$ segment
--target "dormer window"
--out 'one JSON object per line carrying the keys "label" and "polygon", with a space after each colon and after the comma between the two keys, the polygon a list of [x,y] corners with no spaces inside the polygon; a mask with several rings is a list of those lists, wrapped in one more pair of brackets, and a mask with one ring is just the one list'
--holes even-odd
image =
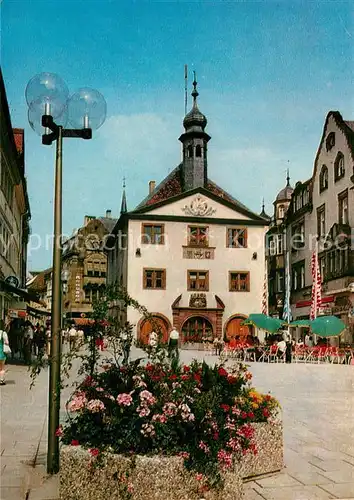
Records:
{"label": "dormer window", "polygon": [[327,189],[328,189],[328,169],[326,165],[323,165],[320,174],[319,182],[320,186],[320,193]]}
{"label": "dormer window", "polygon": [[335,134],[336,133],[332,132],[328,134],[326,141],[326,147],[327,151],[329,151],[334,147],[335,143]]}
{"label": "dormer window", "polygon": [[339,152],[334,163],[335,182],[336,182],[342,178],[344,177],[345,173],[344,156],[343,153]]}
{"label": "dormer window", "polygon": [[202,149],[200,145],[198,145],[196,146],[195,155],[197,157],[202,157]]}

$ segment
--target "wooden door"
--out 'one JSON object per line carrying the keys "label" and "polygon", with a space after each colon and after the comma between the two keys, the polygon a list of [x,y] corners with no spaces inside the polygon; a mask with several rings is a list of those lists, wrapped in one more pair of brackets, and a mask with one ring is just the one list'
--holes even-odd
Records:
{"label": "wooden door", "polygon": [[227,340],[231,340],[233,338],[238,337],[242,342],[242,340],[246,341],[248,335],[250,335],[250,331],[248,326],[242,325],[243,321],[245,321],[245,318],[241,317],[235,317],[230,320],[227,325],[226,332],[226,336]]}
{"label": "wooden door", "polygon": [[159,317],[155,316],[153,318],[153,324],[148,320],[144,320],[140,327],[139,340],[144,344],[149,344],[149,339],[150,333],[153,331],[160,335],[161,333],[161,338],[162,342],[167,342],[168,338],[168,326],[165,320]]}

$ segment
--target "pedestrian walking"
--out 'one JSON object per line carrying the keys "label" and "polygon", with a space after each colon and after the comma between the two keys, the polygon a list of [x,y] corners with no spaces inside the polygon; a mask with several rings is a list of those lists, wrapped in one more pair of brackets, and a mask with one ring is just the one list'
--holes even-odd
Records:
{"label": "pedestrian walking", "polygon": [[11,350],[10,350],[8,337],[6,332],[5,329],[3,320],[0,320],[0,385],[5,385],[5,368],[6,356],[11,353]]}
{"label": "pedestrian walking", "polygon": [[77,335],[77,331],[73,324],[69,331],[69,344],[70,350],[73,350],[76,346]]}
{"label": "pedestrian walking", "polygon": [[77,332],[77,336],[78,346],[81,347],[84,345],[84,339],[85,337],[84,332],[81,327]]}
{"label": "pedestrian walking", "polygon": [[178,345],[179,343],[179,333],[176,328],[173,328],[170,333],[169,338],[168,355],[171,359],[172,355],[177,358],[179,357]]}
{"label": "pedestrian walking", "polygon": [[25,324],[24,334],[23,353],[23,357],[26,364],[30,364],[32,359],[32,352],[34,340],[34,330],[32,325],[30,321],[27,321]]}
{"label": "pedestrian walking", "polygon": [[285,359],[286,363],[291,363],[292,361],[292,345],[293,347],[292,339],[291,335],[289,331],[285,331],[283,337],[286,343],[285,355]]}

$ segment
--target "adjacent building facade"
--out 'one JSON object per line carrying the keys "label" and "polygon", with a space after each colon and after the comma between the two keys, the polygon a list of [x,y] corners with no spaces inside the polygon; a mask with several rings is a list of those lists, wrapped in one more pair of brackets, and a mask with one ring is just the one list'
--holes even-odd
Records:
{"label": "adjacent building facade", "polygon": [[[126,288],[129,294],[152,313],[166,341],[172,326],[177,328],[184,342],[198,342],[205,338],[228,338],[250,334],[249,328],[241,324],[246,317],[261,310],[265,263],[264,238],[268,220],[254,213],[208,178],[208,145],[210,137],[205,130],[207,123],[206,117],[198,110],[196,83],[194,81],[193,108],[186,116],[183,123],[185,131],[179,139],[182,144],[182,161],[156,188],[154,182],[150,182],[148,195],[134,211],[123,212],[114,230],[114,249],[108,252],[108,280],[110,284],[117,283]],[[137,339],[146,343],[153,327],[139,312],[129,307],[127,311],[120,311],[122,321],[126,319],[135,326]]]}
{"label": "adjacent building facade", "polygon": [[25,316],[26,306],[25,302],[29,297],[25,290],[26,286],[26,275],[27,245],[29,237],[29,230],[30,211],[25,174],[24,137],[24,129],[12,129],[10,115],[3,78],[0,71],[0,92],[1,96],[0,123],[0,153],[1,157],[0,166],[0,318],[4,319],[7,315],[14,317],[21,310]]}
{"label": "adjacent building facade", "polygon": [[[313,175],[308,181],[296,184],[285,213],[282,232],[284,233],[283,247],[289,252],[291,265],[291,306],[293,319],[307,319],[310,313],[312,280],[311,267],[311,259],[313,252],[317,250],[322,280],[322,305],[321,314],[335,315],[341,318],[348,326],[342,338],[343,343],[354,341],[354,132],[354,122],[344,120],[339,112],[328,112],[314,164]],[[268,262],[272,270],[272,247],[268,244]],[[275,272],[280,272],[284,267],[284,263],[279,261],[275,266]],[[274,290],[272,286],[272,274],[268,277],[270,290]],[[268,242],[272,240],[271,229],[268,235]],[[270,294],[270,306],[274,295]]]}
{"label": "adjacent building facade", "polygon": [[105,217],[101,217],[85,216],[84,225],[73,236],[65,242],[63,250],[62,266],[63,270],[62,278],[63,286],[63,314],[67,321],[82,325],[88,324],[93,302],[99,299],[104,293],[106,284],[107,268],[107,257],[104,250],[106,236],[110,234],[118,219],[112,218],[110,210],[108,210]]}

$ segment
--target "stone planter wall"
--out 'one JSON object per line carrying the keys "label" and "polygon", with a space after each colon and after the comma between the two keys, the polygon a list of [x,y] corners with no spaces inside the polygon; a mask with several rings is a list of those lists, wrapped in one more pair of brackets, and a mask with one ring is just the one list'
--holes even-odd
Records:
{"label": "stone planter wall", "polygon": [[[183,500],[199,500],[203,498],[207,500],[241,500],[243,496],[243,487],[242,480],[237,473],[226,473],[225,478],[225,485],[223,491],[210,491],[202,494],[198,493],[199,483],[195,477],[195,473],[190,473],[185,469],[182,458],[157,456],[149,457],[137,456],[134,464],[130,458],[120,455],[109,454],[102,464],[96,467],[91,466],[91,457],[88,451],[78,446],[64,446],[61,451],[60,484],[60,500]],[[129,477],[128,481],[135,487],[131,496],[126,494],[126,483],[120,479],[126,472]]]}
{"label": "stone planter wall", "polygon": [[240,465],[239,473],[242,478],[246,478],[279,471],[284,467],[283,450],[283,431],[282,422],[279,420],[278,422],[273,424],[265,423],[259,423],[253,424],[255,431],[255,435],[254,439],[257,449],[257,454],[249,453],[244,456]]}
{"label": "stone planter wall", "polygon": [[[199,483],[195,477],[195,473],[188,472],[184,467],[182,458],[176,457],[152,456],[138,456],[133,459],[121,455],[107,454],[102,464],[93,466],[94,461],[88,451],[78,446],[63,446],[61,450],[60,485],[60,500],[199,500],[203,498],[207,500],[241,500],[243,496],[242,478],[247,478],[278,471],[283,468],[283,434],[281,421],[274,424],[254,424],[255,430],[255,442],[258,451],[257,455],[246,454],[237,468],[236,472],[230,472],[225,475],[225,485],[223,491],[210,491],[202,494],[198,492]],[[126,473],[129,477],[128,481],[133,484],[134,490],[130,497],[126,492],[126,484],[120,480]]]}

